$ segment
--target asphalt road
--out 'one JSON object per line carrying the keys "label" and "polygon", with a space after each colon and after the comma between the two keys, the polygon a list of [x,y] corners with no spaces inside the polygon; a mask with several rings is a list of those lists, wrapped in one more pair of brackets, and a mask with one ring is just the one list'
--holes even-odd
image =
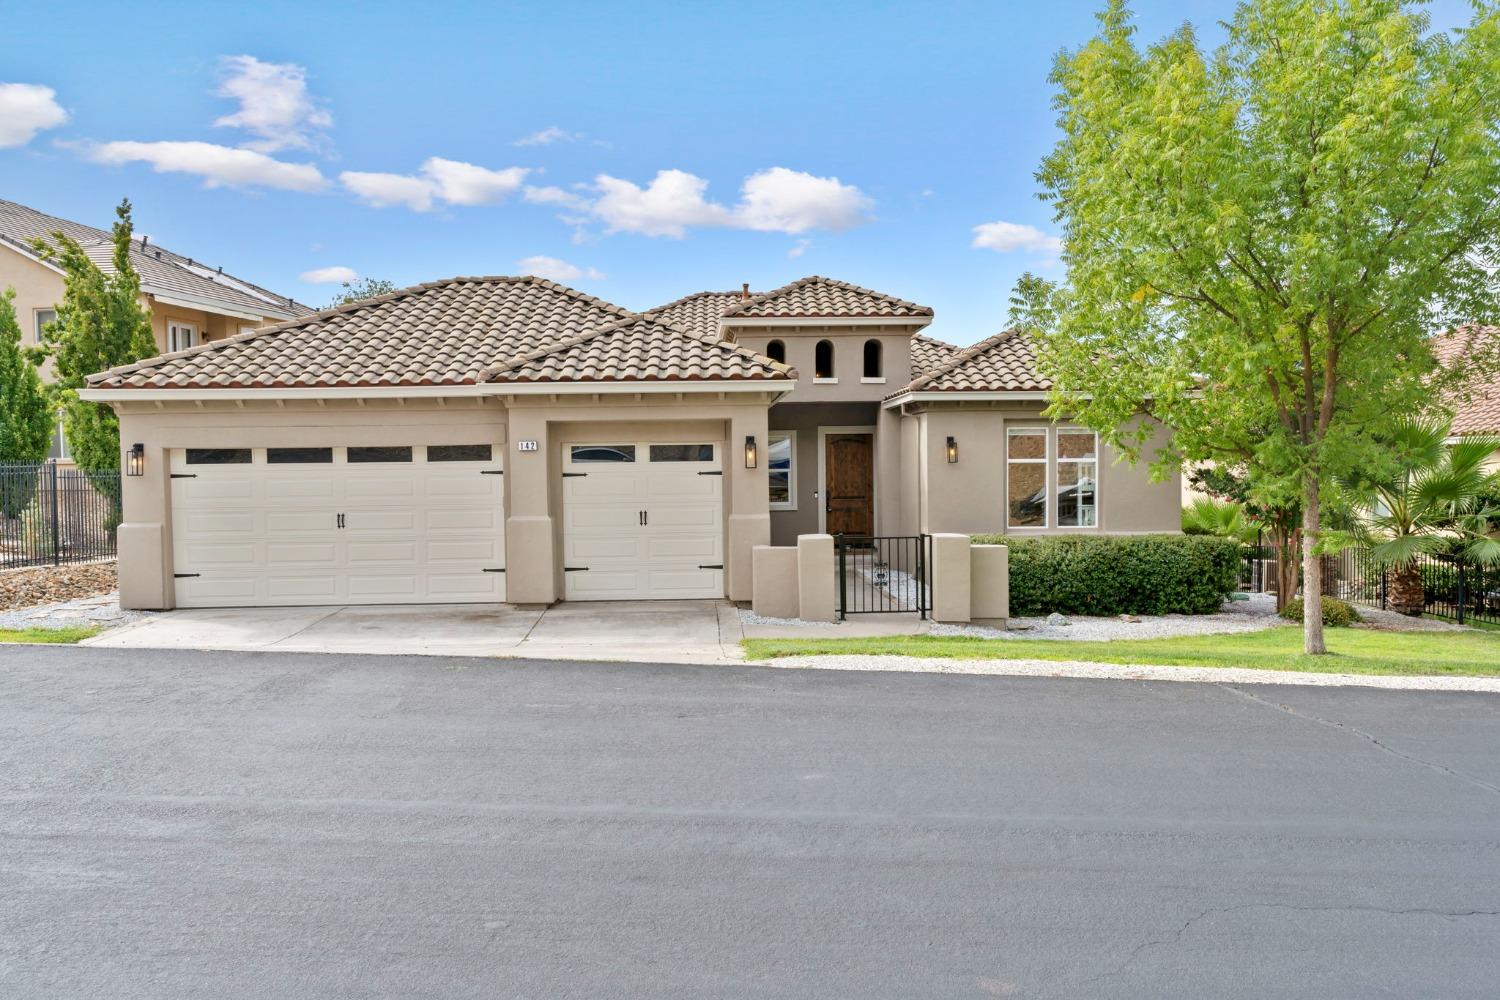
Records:
{"label": "asphalt road", "polygon": [[1493,695],[1131,682],[399,658],[0,647],[0,996],[23,998],[580,997],[1060,997],[1495,997],[1500,985],[1500,699]]}

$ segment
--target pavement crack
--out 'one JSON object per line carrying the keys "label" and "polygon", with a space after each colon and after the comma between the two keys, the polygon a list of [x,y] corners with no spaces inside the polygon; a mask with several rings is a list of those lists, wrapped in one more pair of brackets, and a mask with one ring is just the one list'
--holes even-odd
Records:
{"label": "pavement crack", "polygon": [[1300,711],[1284,703],[1272,701],[1231,684],[1221,684],[1220,687],[1240,697],[1305,720],[1355,736],[1368,742],[1381,751],[1398,758],[1450,776],[1496,795],[1500,795],[1500,787],[1447,766],[1391,747],[1376,736],[1359,728],[1314,714]]}

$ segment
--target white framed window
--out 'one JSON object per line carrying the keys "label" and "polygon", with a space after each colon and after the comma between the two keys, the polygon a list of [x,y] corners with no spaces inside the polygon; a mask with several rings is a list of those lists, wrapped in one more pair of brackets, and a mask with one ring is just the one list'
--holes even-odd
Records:
{"label": "white framed window", "polygon": [[1047,528],[1048,494],[1048,452],[1049,432],[1045,427],[1007,428],[1007,526],[1011,528]]}
{"label": "white framed window", "polygon": [[1092,431],[1080,428],[1057,428],[1056,433],[1056,457],[1054,518],[1057,527],[1096,527],[1098,512],[1098,450],[1097,435]]}
{"label": "white framed window", "polygon": [[178,352],[196,346],[199,342],[199,334],[196,325],[179,321],[169,320],[167,324],[167,349],[168,353]]}
{"label": "white framed window", "polygon": [[43,340],[43,332],[46,325],[57,320],[57,314],[56,309],[48,309],[35,309],[34,314],[35,319],[33,333],[34,337],[33,343],[40,344]]}
{"label": "white framed window", "polygon": [[797,510],[796,477],[796,431],[768,431],[767,464],[769,483],[769,505],[772,510]]}

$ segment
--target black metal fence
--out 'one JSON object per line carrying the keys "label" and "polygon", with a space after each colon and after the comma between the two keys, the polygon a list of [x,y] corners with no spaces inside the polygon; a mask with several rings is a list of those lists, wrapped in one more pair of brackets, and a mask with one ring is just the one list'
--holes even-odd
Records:
{"label": "black metal fence", "polygon": [[932,608],[931,553],[931,535],[903,536],[870,536],[836,535],[835,542],[838,582],[839,617],[860,613],[915,613],[925,620]]}
{"label": "black metal fence", "polygon": [[0,569],[51,565],[102,560],[116,556],[116,530],[119,520],[119,472],[111,471],[86,472],[70,466],[49,462],[37,464],[21,463],[0,463]]}

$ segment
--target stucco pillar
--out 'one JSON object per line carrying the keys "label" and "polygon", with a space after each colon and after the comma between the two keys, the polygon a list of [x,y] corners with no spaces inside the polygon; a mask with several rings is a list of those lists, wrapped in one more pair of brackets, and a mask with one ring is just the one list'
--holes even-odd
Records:
{"label": "stucco pillar", "polygon": [[933,619],[938,622],[965,623],[971,621],[971,569],[969,536],[961,534],[933,534],[932,541]]}
{"label": "stucco pillar", "polygon": [[971,613],[972,620],[1003,624],[1009,618],[1008,587],[1008,547],[1004,545],[974,545],[970,547]]}
{"label": "stucco pillar", "polygon": [[[121,607],[130,610],[167,610],[175,607],[170,520],[170,472],[168,452],[139,431],[131,414],[120,414],[122,450],[122,521],[117,530],[117,563]],[[136,477],[123,475],[124,467],[123,453],[138,441],[145,444],[144,475]]]}
{"label": "stucco pillar", "polygon": [[[509,603],[546,605],[558,600],[554,527],[550,509],[551,465],[556,461],[543,408],[520,407],[509,410],[509,428],[505,472],[507,501],[506,534],[506,598]],[[536,451],[520,451],[520,443],[536,441]]]}
{"label": "stucco pillar", "polygon": [[880,535],[902,535],[902,429],[899,411],[880,408],[878,412],[874,445],[875,477],[876,533]]}
{"label": "stucco pillar", "polygon": [[835,621],[837,609],[836,596],[836,569],[833,536],[826,534],[799,535],[797,550],[798,600],[798,618],[808,621]]}
{"label": "stucco pillar", "polygon": [[756,546],[753,550],[753,585],[752,608],[755,614],[765,618],[796,619],[800,612],[798,577],[799,571],[798,548],[790,547]]}
{"label": "stucco pillar", "polygon": [[[726,475],[728,490],[727,542],[725,575],[729,600],[750,601],[753,597],[753,551],[755,547],[769,545],[771,537],[768,486],[768,406],[762,405],[738,409],[728,422],[728,441],[726,447]],[[745,442],[747,437],[754,437],[757,457],[755,470],[745,468]]]}

